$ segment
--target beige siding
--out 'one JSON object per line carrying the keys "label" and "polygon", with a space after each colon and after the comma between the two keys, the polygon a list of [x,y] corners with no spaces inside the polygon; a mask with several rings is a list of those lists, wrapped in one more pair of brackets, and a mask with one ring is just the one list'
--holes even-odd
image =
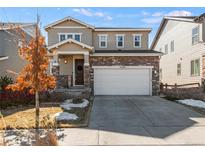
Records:
{"label": "beige siding", "polygon": [[[202,70],[202,53],[205,52],[205,48],[202,42],[195,45],[192,45],[192,28],[197,27],[195,26],[200,26],[200,41],[202,41],[202,26],[201,24],[185,22],[181,22],[169,20],[158,41],[154,50],[158,50],[162,49],[162,52],[164,52],[165,44],[168,44],[168,54],[165,55],[161,57],[160,63],[160,67],[162,70],[162,82],[164,83],[173,84],[177,83],[178,84],[184,84],[188,83],[197,82],[201,83],[201,79],[202,72],[201,70],[200,72],[201,75],[193,77],[190,73],[191,69],[191,63],[190,65],[191,60],[200,58],[201,69]],[[177,64],[181,62],[181,76],[177,76]],[[173,39],[175,48],[174,52],[170,51],[171,46],[170,44]]]}
{"label": "beige siding", "polygon": [[9,76],[14,78],[15,76],[9,73],[7,73],[7,70],[10,70],[18,73],[19,72],[20,72],[23,67],[26,63],[26,62],[19,57],[18,52],[17,44],[14,40],[11,35],[6,32],[2,31],[0,34],[1,39],[2,41],[0,45],[1,49],[3,49],[4,56],[8,56],[9,58],[6,60],[4,60],[0,61],[0,76],[8,75]]}
{"label": "beige siding", "polygon": [[86,44],[88,45],[92,45],[92,29],[88,28],[85,27],[85,26],[82,28],[54,28],[57,26],[68,26],[72,27],[75,26],[80,27],[78,26],[82,27],[82,25],[78,23],[71,21],[68,21],[64,22],[55,26],[52,28],[50,28],[47,30],[48,34],[48,46],[50,46],[59,42],[59,33],[81,33],[81,42]]}
{"label": "beige siding", "polygon": [[[71,56],[65,56],[67,57],[62,58],[64,57],[60,58],[59,64],[60,66],[60,75],[72,75],[73,67],[73,57]],[[64,62],[66,59],[68,62],[66,65]]]}
{"label": "beige siding", "polygon": [[[129,32],[123,32],[125,31],[117,32],[108,32],[104,31],[106,32],[93,32],[93,45],[95,48],[95,50],[114,50],[119,49],[116,46],[116,34],[124,34],[124,48],[120,48],[122,49],[127,50],[137,50],[148,49],[148,32],[135,32],[137,31]],[[100,34],[107,34],[108,38],[107,48],[100,48],[99,45],[99,37],[98,35]],[[141,48],[135,48],[133,44],[133,34],[142,34],[142,41]]]}
{"label": "beige siding", "polygon": [[[75,59],[82,59],[84,58],[83,55],[71,55],[67,56],[60,56],[59,64],[60,68],[60,75],[72,75],[72,72],[75,72],[73,71],[74,63]],[[67,60],[68,62],[66,65],[64,61]]]}
{"label": "beige siding", "polygon": [[87,49],[82,47],[82,46],[72,43],[67,43],[65,44],[64,44],[58,47],[57,50],[58,51],[68,51],[66,52],[72,51],[70,52],[75,51],[90,51]]}

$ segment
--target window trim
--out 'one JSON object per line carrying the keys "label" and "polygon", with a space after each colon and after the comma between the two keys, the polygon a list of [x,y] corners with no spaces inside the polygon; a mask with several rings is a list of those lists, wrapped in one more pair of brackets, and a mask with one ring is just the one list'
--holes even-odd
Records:
{"label": "window trim", "polygon": [[[124,41],[125,43],[124,38],[125,34],[116,34],[116,48],[124,48]],[[123,40],[122,43],[123,45],[122,46],[118,46],[118,36],[122,36]]]}
{"label": "window trim", "polygon": [[[200,28],[198,24],[197,27],[196,25],[193,29],[192,27],[192,36],[191,34],[192,38],[191,36],[192,45],[198,44],[199,42],[199,38]],[[193,31],[195,28],[198,28],[198,33],[193,36]],[[198,40],[198,41],[194,43],[193,42],[193,37],[195,37],[197,34]]]}
{"label": "window trim", "polygon": [[[61,42],[61,35],[65,35],[65,38],[66,38],[66,34],[62,33],[57,34],[59,35],[59,42]],[[63,39],[63,41],[64,41],[64,40]],[[65,39],[65,40],[66,40],[66,39]]]}
{"label": "window trim", "polygon": [[[201,70],[200,71],[201,67],[201,63],[200,58],[194,58],[196,59],[191,59],[190,64],[190,76],[193,77],[200,76]],[[192,65],[191,64],[193,60],[194,62],[194,67],[195,65],[195,61],[198,60],[199,60],[199,74],[193,74],[192,75],[191,68],[192,70]],[[195,73],[195,71],[193,72]]]}
{"label": "window trim", "polygon": [[[99,48],[107,48],[108,40],[108,35],[106,34],[100,34],[98,35],[99,43]],[[105,42],[105,46],[101,46],[101,41],[102,43],[101,36],[105,36],[106,37]]]}
{"label": "window trim", "polygon": [[[182,63],[177,63],[177,76],[181,76],[181,74],[182,68],[181,67],[182,67],[181,64]],[[180,73],[178,73],[178,65],[180,65],[180,69]]]}
{"label": "window trim", "polygon": [[60,35],[65,35],[66,40],[65,38],[66,41],[68,39],[67,35],[72,35],[72,39],[76,40],[75,39],[75,35],[80,35],[80,41],[81,43],[81,39],[82,33],[58,33],[59,37],[59,42],[61,42],[60,39]]}
{"label": "window trim", "polygon": [[[170,43],[170,52],[174,52],[175,50],[175,41],[173,39]],[[173,51],[172,48],[172,44],[173,46]],[[172,43],[173,41],[173,45]]]}
{"label": "window trim", "polygon": [[[142,34],[133,34],[133,47],[136,48],[141,48],[141,43],[142,45],[141,41],[142,43]],[[140,36],[139,46],[135,46],[135,38],[136,36]]]}
{"label": "window trim", "polygon": [[[168,54],[168,44],[165,44],[164,47],[165,54]],[[167,53],[166,50],[166,48],[167,49]],[[167,48],[166,47],[167,45]]]}

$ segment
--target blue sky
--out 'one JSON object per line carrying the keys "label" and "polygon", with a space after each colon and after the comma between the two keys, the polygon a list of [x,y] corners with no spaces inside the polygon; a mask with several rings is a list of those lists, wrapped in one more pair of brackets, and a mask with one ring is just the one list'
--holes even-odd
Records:
{"label": "blue sky", "polygon": [[71,16],[88,23],[92,25],[102,27],[102,26],[117,27],[141,27],[145,28],[148,27],[153,29],[150,35],[150,44],[158,28],[160,23],[163,16],[183,15],[192,16],[197,16],[205,12],[205,8],[185,8],[187,7],[179,8],[175,7],[169,8],[164,7],[160,8],[153,7],[149,8],[147,7],[111,8],[71,8],[31,8],[0,8],[0,22],[36,22],[37,9],[41,19],[41,26],[43,34],[46,36],[46,33],[43,28],[46,25],[67,16]]}

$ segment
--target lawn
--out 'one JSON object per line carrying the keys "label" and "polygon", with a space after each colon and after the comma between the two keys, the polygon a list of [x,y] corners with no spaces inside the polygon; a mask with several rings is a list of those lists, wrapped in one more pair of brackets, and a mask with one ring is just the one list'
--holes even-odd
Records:
{"label": "lawn", "polygon": [[[22,107],[17,107],[9,109],[8,108],[4,110],[1,111],[3,116],[3,120],[1,117],[0,124],[0,130],[4,129],[6,125],[7,130],[8,129],[16,129],[31,128],[35,128],[35,107],[33,106],[28,106],[24,107],[20,106]],[[40,121],[42,121],[44,116],[50,115],[50,117],[54,116],[54,114],[58,112],[62,112],[62,109],[59,107],[55,107],[51,106],[47,105],[49,106],[44,106],[40,108]],[[42,127],[42,123],[40,123],[40,127]]]}
{"label": "lawn", "polygon": [[[34,105],[30,105],[28,106],[16,106],[7,108],[1,111],[3,118],[0,119],[0,130],[5,129],[5,125],[7,130],[8,129],[22,129],[35,128],[35,107]],[[74,108],[68,111],[67,112],[76,114],[79,118],[75,120],[66,121],[66,123],[59,123],[56,125],[58,128],[75,127],[85,127],[88,125],[88,121],[90,112],[91,111],[92,103],[90,103],[87,107],[83,108]],[[53,105],[52,104],[46,105],[45,104],[40,106],[40,121],[43,121],[43,118],[49,115],[51,118],[55,116],[53,115],[57,113],[63,111],[59,104]],[[44,128],[44,124],[40,123],[40,128]],[[54,123],[54,117],[53,119],[52,123],[53,121]]]}

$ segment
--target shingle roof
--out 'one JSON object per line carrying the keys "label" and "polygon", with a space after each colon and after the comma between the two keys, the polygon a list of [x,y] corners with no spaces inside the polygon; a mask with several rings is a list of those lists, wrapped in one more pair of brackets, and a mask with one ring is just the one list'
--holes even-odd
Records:
{"label": "shingle roof", "polygon": [[8,23],[0,22],[0,30],[14,28],[12,27],[24,26],[33,25],[36,23]]}

